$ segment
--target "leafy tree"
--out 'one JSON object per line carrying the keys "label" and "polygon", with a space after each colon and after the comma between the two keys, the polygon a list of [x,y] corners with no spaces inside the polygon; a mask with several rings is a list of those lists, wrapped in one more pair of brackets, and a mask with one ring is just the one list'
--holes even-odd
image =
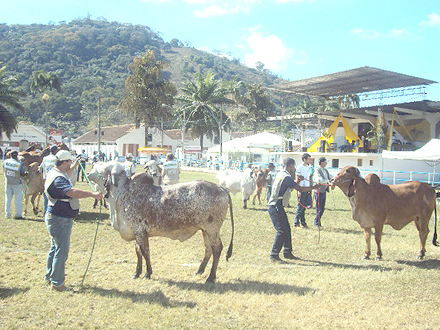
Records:
{"label": "leafy tree", "polygon": [[272,110],[274,110],[274,105],[270,99],[269,96],[262,86],[262,83],[256,83],[251,85],[246,85],[247,89],[245,93],[242,97],[241,104],[245,107],[245,112],[239,116],[243,121],[248,122],[251,126],[255,135],[257,133],[258,129],[266,120]]}
{"label": "leafy tree", "polygon": [[227,97],[229,91],[221,81],[215,79],[215,76],[209,73],[205,76],[199,74],[191,80],[187,80],[181,90],[183,92],[177,97],[184,105],[178,110],[178,114],[184,122],[185,130],[191,127],[193,136],[200,139],[201,150],[203,150],[203,140],[204,136],[211,138],[220,134],[220,129],[227,129],[229,126],[228,116],[223,111],[222,106],[235,103]]}
{"label": "leafy tree", "polygon": [[[153,122],[168,119],[172,114],[171,108],[174,103],[174,97],[177,93],[176,89],[173,83],[163,77],[163,71],[168,62],[157,60],[154,52],[150,50],[145,53],[142,57],[135,57],[128,68],[131,74],[126,80],[125,87],[125,95],[123,99],[120,103],[120,109],[134,118],[137,127],[139,127],[141,122]],[[145,142],[146,146],[148,143],[148,135],[146,133]],[[146,124],[145,128],[147,133],[148,128]]]}
{"label": "leafy tree", "polygon": [[14,108],[24,113],[24,107],[20,104],[19,97],[25,96],[25,92],[12,88],[11,85],[16,82],[16,78],[12,77],[7,77],[5,74],[6,67],[1,67],[0,70],[0,137],[3,131],[5,132],[9,139],[13,131],[16,130],[17,122],[14,115],[10,111],[11,108]]}

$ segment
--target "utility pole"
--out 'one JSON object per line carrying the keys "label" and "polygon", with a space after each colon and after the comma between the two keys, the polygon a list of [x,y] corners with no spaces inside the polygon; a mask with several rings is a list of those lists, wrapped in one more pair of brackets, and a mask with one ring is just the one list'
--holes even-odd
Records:
{"label": "utility pole", "polygon": [[101,142],[101,118],[100,114],[101,110],[101,106],[100,97],[98,99],[98,160],[101,156],[101,148],[100,150]]}

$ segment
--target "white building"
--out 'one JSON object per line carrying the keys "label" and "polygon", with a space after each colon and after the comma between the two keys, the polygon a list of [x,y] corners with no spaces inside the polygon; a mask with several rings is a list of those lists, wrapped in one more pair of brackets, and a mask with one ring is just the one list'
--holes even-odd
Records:
{"label": "white building", "polygon": [[[141,156],[138,149],[145,146],[145,127],[143,124],[137,129],[134,124],[125,124],[127,125],[110,126],[101,128],[101,151],[105,153],[108,157],[114,157],[116,153],[120,156],[125,156],[128,152],[137,157]],[[157,128],[148,127],[148,147],[163,147],[168,149],[174,154],[180,155],[178,151],[182,144],[182,135],[180,129],[165,130],[163,131]],[[98,150],[98,129],[96,128],[86,133],[72,141],[72,149],[79,153],[83,150],[90,156],[93,155],[93,152]],[[190,130],[184,136],[184,145],[193,152],[197,152],[196,147],[200,145],[200,139],[191,137]],[[204,138],[204,149],[206,150],[214,145],[214,141]],[[223,132],[223,140],[227,142],[230,138],[229,133]],[[200,152],[200,147],[197,151]]]}
{"label": "white building", "polygon": [[17,131],[12,133],[9,139],[4,132],[1,137],[0,146],[3,151],[7,148],[13,150],[21,151],[28,148],[31,143],[36,143],[44,146],[46,142],[46,135],[43,128],[29,124],[19,123],[17,127]]}

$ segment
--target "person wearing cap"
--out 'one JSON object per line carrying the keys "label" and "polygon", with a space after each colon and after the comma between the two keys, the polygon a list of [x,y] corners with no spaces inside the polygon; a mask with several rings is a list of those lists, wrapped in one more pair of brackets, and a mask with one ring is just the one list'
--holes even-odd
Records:
{"label": "person wearing cap", "polygon": [[270,260],[274,262],[283,262],[278,255],[283,247],[283,254],[285,259],[298,259],[292,253],[291,229],[284,207],[288,206],[292,189],[295,189],[300,192],[307,192],[320,187],[319,185],[311,186],[300,186],[294,181],[293,176],[295,172],[295,162],[293,158],[286,158],[283,163],[284,167],[276,176],[267,209],[276,232],[275,238],[270,255]]}
{"label": "person wearing cap", "polygon": [[165,185],[170,185],[175,184],[179,182],[180,168],[179,164],[177,160],[175,160],[174,155],[170,153],[168,153],[166,159],[167,157],[167,161],[163,164],[162,178]]}
{"label": "person wearing cap", "polygon": [[136,173],[136,169],[135,165],[132,160],[133,160],[133,156],[131,153],[127,153],[126,156],[126,160],[124,164],[124,167],[128,178],[129,178],[134,174]]}
{"label": "person wearing cap", "polygon": [[23,219],[22,214],[23,209],[22,192],[22,186],[21,177],[25,176],[26,173],[22,164],[18,159],[18,152],[13,150],[10,154],[10,158],[5,160],[3,163],[3,167],[5,178],[5,216],[7,219],[11,218],[11,207],[12,199],[14,196],[15,202],[15,219]]}
{"label": "person wearing cap", "polygon": [[95,192],[78,189],[74,187],[69,177],[73,172],[78,163],[78,161],[72,157],[69,151],[63,150],[57,152],[56,157],[56,163],[54,168],[48,172],[45,184],[45,194],[48,199],[48,207],[44,217],[48,232],[51,238],[51,244],[47,258],[47,264],[45,278],[51,285],[52,289],[63,292],[66,288],[64,284],[65,278],[65,264],[68,256],[70,245],[70,236],[74,218],[78,215],[80,203],[78,199],[90,197],[97,199],[103,199],[102,192]]}
{"label": "person wearing cap", "polygon": [[[56,159],[55,155],[58,151],[58,146],[54,145],[50,147],[50,154],[44,157],[40,166],[39,169],[43,174],[43,179],[45,180],[49,171],[54,167],[56,163]],[[47,210],[48,200],[45,194],[44,195],[44,209],[43,214],[45,214]]]}
{"label": "person wearing cap", "polygon": [[270,162],[268,165],[269,173],[268,171],[267,178],[267,185],[266,189],[267,195],[267,201],[268,203],[271,195],[273,183],[277,174],[277,170],[276,172],[274,163]]}
{"label": "person wearing cap", "polygon": [[[314,195],[316,206],[316,215],[314,220],[314,224],[317,229],[321,226],[321,219],[325,209],[326,199],[326,195],[329,190],[329,186],[328,185],[332,179],[332,177],[327,169],[325,168],[327,164],[327,159],[324,157],[319,157],[319,164],[313,175],[313,182],[323,185],[314,193]],[[334,188],[334,186],[331,187]]]}
{"label": "person wearing cap", "polygon": [[[311,165],[314,159],[308,153],[304,153],[302,156],[303,163],[297,167],[296,172],[297,181],[301,187],[310,187],[311,183],[313,167]],[[300,192],[297,209],[294,222],[294,227],[299,227],[300,225],[304,228],[308,228],[305,218],[305,209],[311,207],[312,203],[312,197],[310,191],[306,191],[304,192]]]}

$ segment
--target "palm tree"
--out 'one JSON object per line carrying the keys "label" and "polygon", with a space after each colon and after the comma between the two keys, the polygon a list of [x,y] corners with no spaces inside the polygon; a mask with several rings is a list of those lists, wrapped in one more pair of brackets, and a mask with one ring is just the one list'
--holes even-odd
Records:
{"label": "palm tree", "polygon": [[192,80],[187,80],[181,90],[183,92],[177,97],[184,105],[178,110],[178,114],[182,119],[185,132],[190,127],[194,137],[200,138],[200,142],[201,150],[203,150],[203,140],[204,136],[211,138],[215,135],[219,136],[222,129],[226,128],[229,124],[228,118],[221,108],[222,105],[232,104],[235,102],[227,97],[229,91],[221,81],[215,79],[215,76],[208,73],[205,77],[200,74]]}
{"label": "palm tree", "polygon": [[334,99],[340,110],[346,110],[355,108],[359,108],[360,104],[360,99],[358,95],[356,94],[348,94],[350,95],[345,95],[339,96]]}
{"label": "palm tree", "polygon": [[246,86],[247,90],[242,97],[241,104],[245,107],[245,112],[240,115],[241,119],[250,123],[252,127],[254,134],[256,134],[259,126],[262,122],[266,122],[266,118],[269,116],[270,111],[274,109],[274,105],[270,99],[269,96],[263,88],[261,83],[256,84]]}
{"label": "palm tree", "polygon": [[24,92],[16,89],[12,89],[11,86],[16,80],[14,77],[6,77],[5,74],[6,67],[1,67],[0,70],[0,137],[4,131],[9,139],[10,135],[16,130],[17,124],[15,117],[10,111],[9,108],[14,108],[24,113],[24,108],[19,101],[19,97],[22,97],[26,95]]}
{"label": "palm tree", "polygon": [[31,81],[31,82],[30,88],[33,94],[37,91],[43,92],[46,88],[53,89],[57,90],[57,92],[61,93],[61,82],[59,78],[55,73],[49,72],[49,73],[44,70],[34,71]]}

